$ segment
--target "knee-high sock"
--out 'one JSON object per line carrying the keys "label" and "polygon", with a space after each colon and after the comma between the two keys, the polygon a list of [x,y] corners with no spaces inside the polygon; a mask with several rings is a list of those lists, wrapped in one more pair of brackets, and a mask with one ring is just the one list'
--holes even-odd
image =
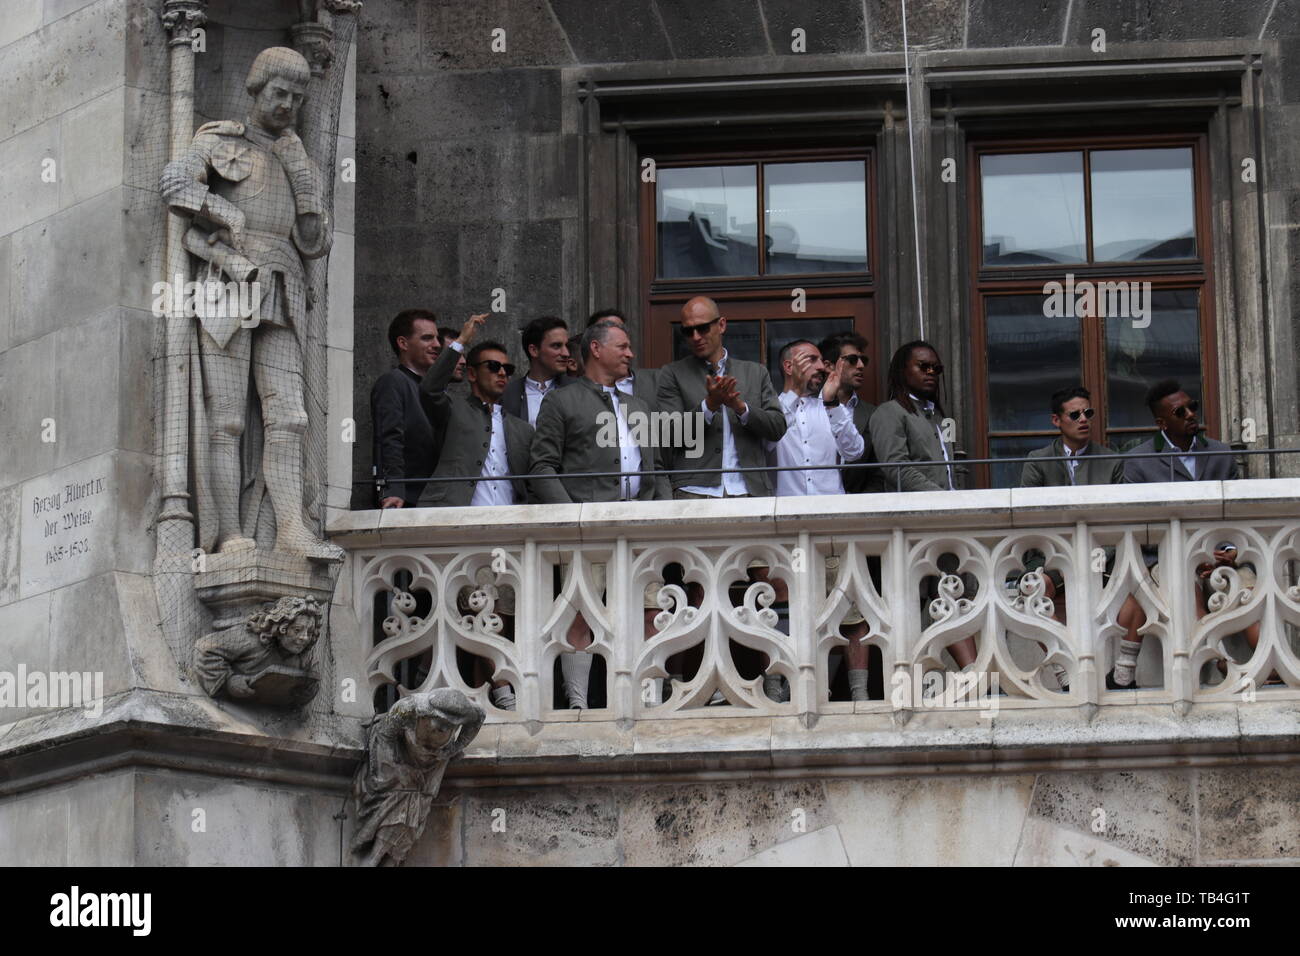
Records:
{"label": "knee-high sock", "polygon": [[1126,685],[1134,682],[1136,665],[1142,642],[1121,641],[1114,669],[1114,680],[1116,684]]}
{"label": "knee-high sock", "polygon": [[592,656],[588,653],[580,651],[561,655],[561,668],[565,693],[571,709],[587,709],[587,691],[592,661]]}
{"label": "knee-high sock", "polygon": [[868,690],[868,669],[848,669],[848,680],[852,701],[865,701],[869,699]]}

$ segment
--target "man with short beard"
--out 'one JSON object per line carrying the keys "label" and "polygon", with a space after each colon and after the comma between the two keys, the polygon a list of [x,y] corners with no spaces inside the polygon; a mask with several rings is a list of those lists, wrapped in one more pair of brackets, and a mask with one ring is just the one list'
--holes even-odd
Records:
{"label": "man with short beard", "polygon": [[[1120,458],[1099,459],[1091,456],[1113,454],[1111,447],[1091,441],[1091,424],[1094,414],[1089,391],[1081,386],[1059,390],[1051,396],[1051,423],[1061,434],[1052,443],[1030,453],[1022,471],[1021,487],[1033,487],[1120,483],[1123,479],[1123,462]],[[1058,461],[1040,461],[1044,458],[1066,458]]]}

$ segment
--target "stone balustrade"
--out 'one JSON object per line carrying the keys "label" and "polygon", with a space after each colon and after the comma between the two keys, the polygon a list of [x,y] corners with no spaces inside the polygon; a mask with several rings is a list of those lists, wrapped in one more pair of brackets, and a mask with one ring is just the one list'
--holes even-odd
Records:
{"label": "stone balustrade", "polygon": [[[371,693],[407,680],[400,693],[443,686],[461,689],[486,708],[489,722],[522,723],[595,719],[633,722],[679,718],[800,717],[811,727],[821,714],[892,713],[897,724],[918,709],[1059,708],[1132,703],[1169,704],[1181,715],[1194,703],[1295,700],[1300,690],[1300,481],[1249,481],[844,496],[372,511],[340,514],[331,524],[331,538],[349,551],[335,603],[352,606]],[[848,643],[839,626],[852,605],[861,611],[883,672],[874,701],[832,700],[832,653]],[[558,655],[572,651],[565,634],[579,612],[594,636],[589,652],[604,659],[592,681],[592,709],[576,715],[556,692]],[[1106,691],[1104,683],[1122,629],[1116,619],[1131,594],[1146,618],[1138,691]],[[1206,611],[1198,617],[1196,570],[1223,540],[1238,548],[1237,568],[1254,568],[1255,577],[1224,567],[1205,582]],[[967,637],[975,638],[978,657],[961,680],[946,649]],[[493,706],[485,679],[488,673],[513,685],[518,703],[512,712]],[[663,689],[670,662],[684,651],[698,666]],[[788,686],[788,702],[767,696],[759,666]],[[1025,555],[1040,552],[1044,571],[1025,573]],[[789,617],[777,614],[776,590],[785,583]],[[1148,574],[1143,547],[1158,554],[1157,575]],[[1243,635],[1259,624],[1254,651]]]}

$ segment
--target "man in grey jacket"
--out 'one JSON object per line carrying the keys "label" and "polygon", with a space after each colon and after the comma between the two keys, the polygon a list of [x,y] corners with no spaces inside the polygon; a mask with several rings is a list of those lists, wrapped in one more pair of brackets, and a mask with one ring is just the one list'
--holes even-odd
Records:
{"label": "man in grey jacket", "polygon": [[[637,368],[634,364],[627,376],[617,381],[616,386],[624,394],[634,396],[644,401],[653,412],[657,407],[658,369]],[[604,309],[594,312],[588,319],[587,328],[604,319],[610,319],[616,322],[626,330],[627,324],[625,316],[618,309]]]}
{"label": "man in grey jacket", "polygon": [[[1124,470],[1125,481],[1135,483],[1179,481],[1230,480],[1238,478],[1237,464],[1228,445],[1200,434],[1202,427],[1198,419],[1199,403],[1188,395],[1177,381],[1171,379],[1155,383],[1147,393],[1146,403],[1159,430],[1155,436],[1131,449]],[[1154,453],[1161,457],[1135,457]]]}
{"label": "man in grey jacket", "polygon": [[[1115,484],[1123,481],[1124,461],[1118,457],[1099,459],[1091,456],[1113,454],[1111,447],[1091,441],[1091,422],[1094,415],[1089,391],[1081,386],[1056,391],[1051,398],[1051,423],[1061,433],[1053,442],[1030,453],[1022,471],[1021,487],[1068,486],[1094,484]],[[1063,457],[1067,460],[1039,460]]]}
{"label": "man in grey jacket", "polygon": [[[528,494],[523,480],[485,480],[496,476],[529,474],[533,428],[520,418],[504,414],[499,400],[513,372],[502,344],[487,341],[471,349],[467,348],[488,314],[471,316],[456,338],[450,342],[421,381],[421,389],[435,427],[444,439],[434,478],[460,477],[477,480],[428,482],[420,500],[421,506],[511,505],[524,502]],[[462,356],[466,361],[466,375],[470,394],[453,396],[447,392]]]}
{"label": "man in grey jacket", "polygon": [[[1228,445],[1200,434],[1202,427],[1198,419],[1199,403],[1188,395],[1177,381],[1169,379],[1158,382],[1149,389],[1145,399],[1159,433],[1130,450],[1124,462],[1124,481],[1131,483],[1213,480],[1232,480],[1238,477],[1237,464]],[[1106,677],[1106,687],[1112,691],[1136,688],[1136,667],[1144,635],[1137,630],[1146,623],[1146,617],[1139,607],[1129,610],[1137,602],[1130,596],[1118,621],[1126,626],[1127,633],[1121,638],[1114,666]],[[1144,546],[1143,555],[1149,573],[1158,585],[1160,578],[1157,548]],[[1136,457],[1155,453],[1161,457]],[[1123,611],[1129,612],[1126,620]]]}
{"label": "man in grey jacket", "polygon": [[765,366],[730,357],[722,342],[727,322],[712,299],[699,295],[682,306],[681,331],[693,354],[659,369],[658,411],[680,415],[699,412],[704,417],[703,455],[687,454],[695,449],[679,448],[664,449],[664,467],[683,472],[670,476],[674,498],[710,498],[772,495],[770,474],[762,471],[710,473],[707,469],[761,468],[766,465],[766,441],[778,442],[786,432],[786,420]]}
{"label": "man in grey jacket", "polygon": [[[635,475],[641,471],[657,471],[656,455],[648,440],[655,433],[649,427],[649,407],[641,399],[621,393],[615,384],[629,374],[633,354],[627,333],[616,319],[602,319],[586,330],[582,342],[584,375],[572,384],[549,393],[540,405],[531,452],[532,487],[538,502],[557,503],[669,499],[667,480],[661,475]],[[560,657],[565,693],[571,708],[586,709],[592,655],[585,652],[594,638],[581,613],[577,613],[568,629],[566,640],[575,650]],[[604,566],[592,568],[599,584],[603,582]],[[607,473],[601,478],[591,473]]]}
{"label": "man in grey jacket", "polygon": [[[942,423],[946,415],[938,400],[938,382],[944,370],[936,350],[929,343],[918,340],[904,345],[896,351],[889,366],[887,384],[889,400],[877,408],[870,420],[872,444],[879,461],[903,463],[925,461],[952,462],[954,445],[944,437]],[[954,465],[903,465],[897,468],[884,469],[885,491],[914,491],[955,490]]]}

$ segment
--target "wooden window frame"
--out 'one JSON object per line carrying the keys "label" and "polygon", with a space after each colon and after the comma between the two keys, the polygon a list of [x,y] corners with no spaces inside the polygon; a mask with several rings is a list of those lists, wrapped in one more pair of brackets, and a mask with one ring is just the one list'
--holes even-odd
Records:
{"label": "wooden window frame", "polygon": [[[975,458],[990,458],[991,439],[1042,436],[1045,444],[1059,433],[1050,429],[989,434],[987,330],[986,299],[994,295],[1043,295],[1043,284],[1072,272],[1076,281],[1151,281],[1152,293],[1165,289],[1192,289],[1197,290],[1203,419],[1208,432],[1220,435],[1216,322],[1214,306],[1213,243],[1211,225],[1208,138],[1201,132],[1136,135],[1105,135],[1041,138],[993,138],[968,141],[967,168],[972,171],[973,186],[968,192],[970,297]],[[1188,259],[1093,263],[1090,150],[1191,147],[1196,256]],[[1083,155],[1085,238],[1088,262],[1063,264],[987,266],[983,263],[982,181],[980,156],[991,154],[1082,151]],[[1094,422],[1094,441],[1108,441],[1110,412],[1105,354],[1104,321],[1095,316],[1080,317],[1081,383],[1091,391],[1098,414]],[[991,487],[991,465],[973,467],[978,487]],[[1128,428],[1115,430],[1135,434],[1151,432],[1149,428]],[[1045,417],[1049,396],[1043,396]]]}

